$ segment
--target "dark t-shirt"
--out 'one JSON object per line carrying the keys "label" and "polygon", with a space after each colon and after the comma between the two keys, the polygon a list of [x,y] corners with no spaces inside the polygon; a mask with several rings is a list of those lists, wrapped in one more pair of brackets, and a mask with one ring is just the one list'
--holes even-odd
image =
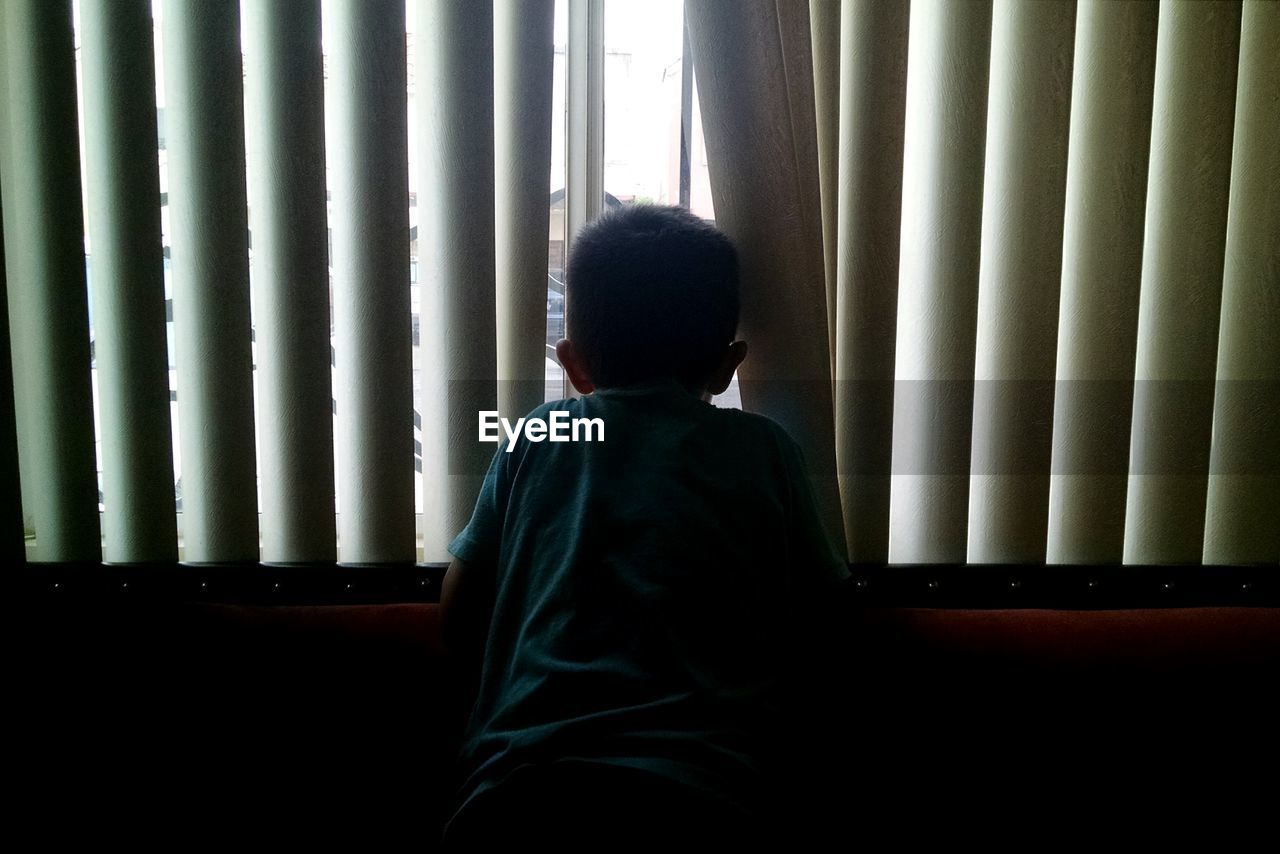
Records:
{"label": "dark t-shirt", "polygon": [[504,441],[495,454],[470,523],[448,549],[478,572],[491,573],[495,598],[476,703],[463,742],[464,799],[486,790],[523,765],[570,759],[630,766],[722,797],[750,799],[777,709],[776,687],[785,665],[779,634],[785,619],[848,576],[848,569],[832,549],[819,520],[800,449],[781,427],[764,417],[706,404],[672,382],[610,390],[541,406],[530,415],[548,420],[553,409],[604,422],[604,441],[532,442],[520,435],[509,454]]}

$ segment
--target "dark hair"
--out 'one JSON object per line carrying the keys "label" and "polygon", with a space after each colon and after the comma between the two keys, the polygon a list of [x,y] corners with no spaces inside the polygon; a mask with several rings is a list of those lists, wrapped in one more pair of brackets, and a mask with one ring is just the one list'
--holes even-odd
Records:
{"label": "dark hair", "polygon": [[707,381],[735,334],[740,313],[737,253],[726,235],[684,208],[641,204],[610,211],[580,231],[573,243],[567,271],[566,315],[568,332],[595,386],[603,388],[625,386],[660,379],[674,379],[694,389]]}

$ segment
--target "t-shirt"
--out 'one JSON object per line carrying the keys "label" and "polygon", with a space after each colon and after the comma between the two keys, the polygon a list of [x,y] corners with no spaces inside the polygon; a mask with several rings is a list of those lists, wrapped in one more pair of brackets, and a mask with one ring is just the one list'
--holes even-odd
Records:
{"label": "t-shirt", "polygon": [[777,709],[776,687],[787,664],[779,637],[784,616],[827,594],[850,573],[824,533],[800,449],[778,424],[764,417],[705,403],[674,382],[613,389],[541,406],[528,416],[550,421],[553,410],[603,422],[603,441],[531,442],[525,433],[498,446],[482,487],[472,519],[448,548],[474,572],[491,572],[495,596],[476,701],[462,742],[463,800],[497,784],[518,766],[570,758],[630,766],[728,797],[748,798]]}

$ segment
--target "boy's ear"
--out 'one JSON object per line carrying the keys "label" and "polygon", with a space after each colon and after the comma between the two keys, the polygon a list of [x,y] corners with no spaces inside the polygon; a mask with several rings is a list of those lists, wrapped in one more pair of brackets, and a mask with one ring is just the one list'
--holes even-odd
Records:
{"label": "boy's ear", "polygon": [[745,359],[748,351],[748,347],[745,341],[738,340],[731,343],[722,356],[719,364],[713,373],[708,383],[707,391],[714,396],[723,393],[731,381],[736,370]]}
{"label": "boy's ear", "polygon": [[594,389],[594,384],[585,369],[584,363],[572,342],[567,339],[560,339],[555,346],[556,354],[572,385],[582,395],[590,394]]}

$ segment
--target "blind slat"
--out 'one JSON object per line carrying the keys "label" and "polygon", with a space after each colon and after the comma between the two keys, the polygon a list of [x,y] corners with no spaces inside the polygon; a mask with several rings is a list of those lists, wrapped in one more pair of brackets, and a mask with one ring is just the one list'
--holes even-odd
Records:
{"label": "blind slat", "polygon": [[81,7],[82,58],[88,222],[103,480],[104,560],[127,563],[176,560],[177,549],[163,273],[159,176],[153,159],[137,153],[156,151],[157,138],[153,30],[149,0],[83,0]]}
{"label": "blind slat", "polygon": [[332,196],[332,247],[336,374],[340,560],[346,564],[409,562],[415,558],[412,450],[412,369],[409,272],[408,157],[405,3],[382,0],[336,0],[326,7],[325,32],[329,63],[325,110]]}
{"label": "blind slat", "polygon": [[37,561],[95,561],[100,559],[87,300],[85,269],[73,28],[70,2],[19,0],[2,4],[3,81],[0,87],[0,191],[3,195],[6,278],[15,357],[17,425],[22,462],[22,502],[33,521],[37,538]]}
{"label": "blind slat", "polygon": [[837,329],[835,402],[837,462],[849,560],[880,564],[888,559],[893,390],[902,193],[902,176],[909,9],[907,0],[844,0],[841,8],[840,115],[837,262]]}
{"label": "blind slat", "polygon": [[1135,353],[1158,11],[1157,4],[1090,1],[1078,4],[1063,239],[1063,262],[1057,352],[1053,450],[1046,560],[1051,563],[1118,563],[1122,556]]}
{"label": "blind slat", "polygon": [[894,420],[889,559],[897,563],[961,562],[965,560],[986,114],[992,8],[989,2],[956,3],[916,0],[911,5],[895,368]]}
{"label": "blind slat", "polygon": [[1039,562],[1045,559],[1055,362],[1073,43],[1076,11],[1074,0],[1045,0],[1035,3],[998,0],[994,5],[982,221],[967,557],[969,563]]}
{"label": "blind slat", "polygon": [[259,555],[256,505],[250,302],[248,266],[242,67],[238,4],[167,0],[163,9],[169,204],[177,378],[185,561],[200,563],[257,560]]}
{"label": "blind slat", "polygon": [[294,3],[245,3],[246,93],[248,108],[248,155],[257,384],[258,441],[261,454],[262,546],[264,562],[332,561],[335,557],[334,459],[329,327],[329,297],[320,2],[300,0]]}
{"label": "blind slat", "polygon": [[419,245],[422,322],[422,409],[424,524],[423,539],[425,560],[447,560],[447,543],[468,521],[495,446],[477,441],[477,411],[497,409],[495,295],[493,4],[471,0],[423,0],[418,4],[417,96],[418,100],[420,193],[429,202],[420,206]]}
{"label": "blind slat", "polygon": [[837,348],[837,295],[836,290],[837,228],[840,116],[841,12],[843,0],[809,0],[810,30],[814,71],[814,88],[820,198],[822,215],[828,337],[834,377]]}
{"label": "blind slat", "polygon": [[1126,563],[1192,563],[1202,558],[1215,370],[1231,163],[1233,117],[1241,11],[1239,2],[1189,3],[1165,1],[1161,4],[1158,28],[1143,268],[1139,312],[1124,558]]}
{"label": "blind slat", "polygon": [[[7,565],[24,563],[25,555],[20,476],[12,362],[4,241],[0,238],[0,560]],[[3,236],[3,215],[0,211],[0,236]],[[0,24],[4,16],[0,12]],[[0,189],[0,201],[4,195]]]}
{"label": "blind slat", "polygon": [[496,184],[495,188],[496,236],[498,407],[503,416],[512,419],[525,415],[544,400],[550,185],[552,122],[554,0],[500,0],[495,5],[494,83]]}
{"label": "blind slat", "polygon": [[1280,4],[1249,0],[1243,9],[1221,320],[1216,377],[1217,381],[1203,561],[1207,563],[1280,562],[1280,332],[1280,166],[1280,8]]}
{"label": "blind slat", "polygon": [[734,242],[740,256],[742,301],[740,335],[750,345],[750,354],[738,371],[744,408],[765,414],[786,428],[805,453],[823,521],[839,552],[845,552],[835,468],[834,425],[828,339],[809,23],[807,5],[700,0],[685,7],[699,93],[717,224]]}

